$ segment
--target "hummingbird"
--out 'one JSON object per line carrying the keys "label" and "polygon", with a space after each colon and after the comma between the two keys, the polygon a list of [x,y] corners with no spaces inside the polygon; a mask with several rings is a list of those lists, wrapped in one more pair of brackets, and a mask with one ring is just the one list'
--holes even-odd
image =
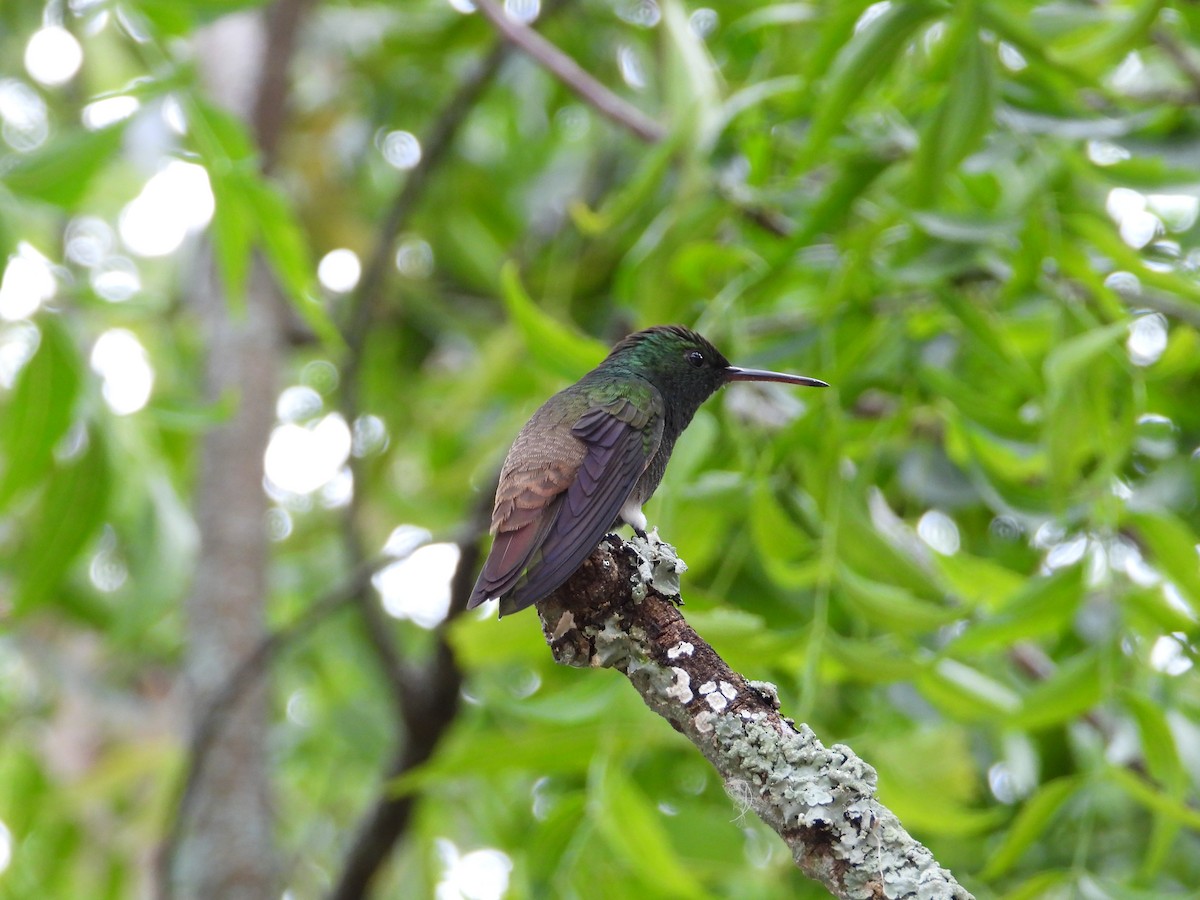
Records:
{"label": "hummingbird", "polygon": [[494,542],[466,606],[469,610],[494,597],[500,599],[499,616],[516,612],[549,595],[578,569],[610,529],[624,521],[644,538],[647,522],[641,508],[659,486],[675,443],[703,402],[724,385],[736,381],[777,382],[827,388],[826,382],[810,377],[733,366],[706,338],[687,328],[672,324],[636,332],[619,341],[598,366],[545,402],[519,432],[502,466],[491,523]]}

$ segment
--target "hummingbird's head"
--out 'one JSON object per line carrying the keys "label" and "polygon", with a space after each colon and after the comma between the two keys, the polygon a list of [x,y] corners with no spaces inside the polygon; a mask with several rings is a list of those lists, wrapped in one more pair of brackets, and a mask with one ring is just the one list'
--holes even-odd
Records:
{"label": "hummingbird's head", "polygon": [[722,386],[732,381],[770,381],[820,387],[828,386],[825,382],[809,377],[732,366],[719,350],[704,337],[682,326],[673,325],[655,327],[629,335],[614,347],[605,362],[624,365],[653,383],[670,400],[693,403],[696,407]]}

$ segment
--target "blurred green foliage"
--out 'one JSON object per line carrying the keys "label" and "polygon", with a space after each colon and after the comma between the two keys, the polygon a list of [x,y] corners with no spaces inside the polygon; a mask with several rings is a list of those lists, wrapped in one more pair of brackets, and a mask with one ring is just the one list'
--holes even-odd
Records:
{"label": "blurred green foliage", "polygon": [[[205,95],[187,47],[197,28],[254,2],[133,0],[48,6],[84,46],[83,69],[63,87],[39,86],[19,65],[44,12],[33,2],[0,8],[0,259],[38,252],[57,284],[37,310],[0,323],[0,723],[0,818],[12,839],[0,896],[133,896],[143,885],[182,761],[174,680],[186,638],[180,610],[196,548],[190,497],[201,435],[228,411],[203,400],[195,313],[179,301],[200,237],[166,257],[133,259],[118,238],[121,213],[168,157],[204,165],[217,204],[208,232],[230,302],[242,304],[253,252],[261,250],[312,337],[291,349],[291,379],[322,396],[310,420],[336,410],[350,297],[320,287],[314,262],[335,247],[389,259],[385,290],[360,358],[360,408],[387,428],[355,463],[355,526],[378,546],[403,522],[455,539],[516,431],[540,401],[584,371],[627,329],[672,321],[698,326],[737,362],[805,372],[833,383],[822,393],[737,387],[708,404],[685,435],[648,516],[687,561],[687,618],[742,673],[778,684],[785,711],[878,766],[882,800],[981,898],[1188,896],[1200,882],[1200,698],[1198,685],[1200,329],[1200,6],[1182,2],[800,2],[578,0],[537,26],[592,74],[668,127],[668,140],[648,147],[595,114],[527,58],[514,55],[471,109],[396,243],[376,248],[379,226],[405,177],[379,151],[385,134],[403,129],[423,140],[446,101],[495,41],[487,22],[442,0],[314,4],[294,66],[294,103],[273,177],[260,176],[249,128]],[[378,896],[432,896],[450,861],[485,846],[508,854],[511,897],[818,897],[774,836],[726,794],[705,761],[611,673],[557,670],[530,613],[496,622],[467,615],[450,629],[469,701],[432,761],[394,785],[422,799]],[[275,784],[289,891],[297,898],[321,896],[390,753],[392,706],[357,622],[343,614],[290,648],[273,667]],[[280,494],[271,604],[276,624],[291,622],[346,575],[343,500]],[[88,358],[98,336],[127,328],[145,348],[156,379],[148,406],[117,416]],[[132,118],[85,129],[87,104],[114,95],[138,99]],[[138,288],[116,303],[96,274],[114,256],[136,267]],[[68,252],[82,221],[108,223],[105,259]],[[419,663],[430,646],[428,632],[403,619],[393,624],[404,654]]]}

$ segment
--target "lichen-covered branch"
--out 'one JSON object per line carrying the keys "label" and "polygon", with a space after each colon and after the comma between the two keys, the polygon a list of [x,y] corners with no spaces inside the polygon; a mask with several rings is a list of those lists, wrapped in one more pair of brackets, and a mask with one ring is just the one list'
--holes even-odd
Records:
{"label": "lichen-covered branch", "polygon": [[627,676],[650,708],[665,718],[698,748],[720,773],[730,794],[744,802],[786,841],[799,868],[841,899],[908,898],[915,900],[968,900],[971,896],[875,797],[876,772],[843,744],[826,748],[806,725],[797,725],[782,714],[773,684],[748,681],[732,670],[688,624],[669,598],[677,592],[677,562],[673,548],[652,538],[623,542],[610,534],[566,585],[538,604],[544,632],[557,661],[565,665],[616,668]]}

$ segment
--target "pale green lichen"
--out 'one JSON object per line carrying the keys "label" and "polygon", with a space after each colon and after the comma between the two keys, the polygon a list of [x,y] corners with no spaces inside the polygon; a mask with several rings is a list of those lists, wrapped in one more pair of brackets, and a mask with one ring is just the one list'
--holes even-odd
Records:
{"label": "pale green lichen", "polygon": [[[873,769],[844,746],[822,747],[808,727],[800,724],[794,732],[783,731],[763,713],[745,713],[738,715],[713,716],[711,725],[722,752],[735,766],[729,780],[753,784],[751,803],[764,819],[783,831],[798,826],[822,831],[835,844],[835,856],[849,865],[838,875],[849,897],[872,897],[875,884],[883,884],[886,897],[922,900],[970,896],[935,862],[930,852],[910,838],[894,816],[874,799],[876,775]],[[814,857],[801,839],[795,847],[798,860],[819,867],[832,865],[832,861]]]}
{"label": "pale green lichen", "polygon": [[652,529],[645,538],[634,536],[627,543],[634,551],[638,558],[636,575],[633,579],[635,601],[639,602],[644,598],[647,586],[663,597],[677,597],[680,593],[680,575],[687,570],[687,564],[678,557],[675,547],[659,538],[657,529]]}
{"label": "pale green lichen", "polygon": [[781,706],[778,689],[773,682],[752,680],[747,682],[748,686],[757,693],[775,710],[779,710]]}

